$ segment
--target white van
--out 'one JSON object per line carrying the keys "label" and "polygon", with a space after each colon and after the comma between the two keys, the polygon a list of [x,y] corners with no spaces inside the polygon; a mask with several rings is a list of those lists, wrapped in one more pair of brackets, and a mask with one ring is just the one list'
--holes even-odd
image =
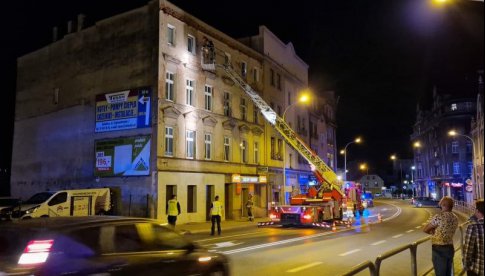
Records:
{"label": "white van", "polygon": [[74,216],[79,216],[102,215],[106,214],[112,209],[110,188],[96,188],[94,189],[64,190],[53,192],[43,192],[35,194],[31,198],[20,205],[17,210],[13,212],[13,217],[23,219],[43,217]]}

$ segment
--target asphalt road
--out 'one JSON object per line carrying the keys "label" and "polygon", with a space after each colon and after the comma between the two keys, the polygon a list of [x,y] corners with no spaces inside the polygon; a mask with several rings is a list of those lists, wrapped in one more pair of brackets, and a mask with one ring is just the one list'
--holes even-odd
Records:
{"label": "asphalt road", "polygon": [[[193,235],[192,239],[200,244],[213,250],[228,255],[231,261],[232,275],[268,276],[273,275],[339,275],[347,271],[352,267],[366,260],[375,261],[377,256],[387,251],[403,245],[409,244],[427,236],[421,230],[431,215],[439,211],[439,208],[415,208],[406,200],[384,200],[375,202],[375,206],[367,209],[362,217],[357,217],[354,224],[350,229],[340,225],[335,232],[328,229],[296,228],[281,228],[275,227],[242,229],[225,231],[222,237],[213,237],[205,235]],[[382,262],[381,275],[411,275],[411,256],[408,250]],[[418,274],[421,275],[431,267],[431,246],[429,241],[418,246]],[[455,245],[459,240],[459,230],[455,236]],[[379,212],[382,218],[382,222],[377,222]],[[370,275],[367,271],[357,275]]]}

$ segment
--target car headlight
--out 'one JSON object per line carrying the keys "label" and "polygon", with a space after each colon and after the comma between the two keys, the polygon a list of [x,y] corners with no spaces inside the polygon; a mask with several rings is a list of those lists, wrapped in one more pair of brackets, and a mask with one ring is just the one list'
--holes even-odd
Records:
{"label": "car headlight", "polygon": [[32,208],[31,208],[25,211],[26,214],[31,214],[37,211],[39,206],[37,206]]}

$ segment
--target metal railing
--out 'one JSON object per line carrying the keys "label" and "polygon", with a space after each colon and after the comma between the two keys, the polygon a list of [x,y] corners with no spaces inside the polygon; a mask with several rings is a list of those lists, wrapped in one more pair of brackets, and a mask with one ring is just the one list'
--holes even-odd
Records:
{"label": "metal railing", "polygon": [[[385,252],[376,258],[375,262],[368,260],[361,263],[353,267],[341,276],[349,276],[354,275],[364,270],[368,269],[371,276],[380,276],[380,271],[381,265],[383,261],[392,257],[400,253],[409,249],[411,256],[410,264],[411,268],[411,272],[413,276],[417,276],[417,249],[419,245],[431,239],[431,236],[427,236],[416,241],[415,242],[398,247]],[[475,207],[468,203],[459,201],[455,201],[455,205],[454,210],[460,212],[465,216],[469,216],[473,214],[475,210]],[[464,232],[467,222],[465,222],[459,225],[460,235],[460,241],[459,246],[455,249],[455,253],[462,249]],[[433,271],[433,267],[432,267],[422,275],[426,275]],[[458,275],[463,275],[465,272],[462,267],[462,270],[458,272]]]}

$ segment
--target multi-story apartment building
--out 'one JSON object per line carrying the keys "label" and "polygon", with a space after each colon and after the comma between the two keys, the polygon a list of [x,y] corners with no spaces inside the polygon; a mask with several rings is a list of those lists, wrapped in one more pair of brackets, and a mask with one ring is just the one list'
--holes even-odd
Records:
{"label": "multi-story apartment building", "polygon": [[[285,143],[264,119],[245,93],[220,70],[212,71],[204,70],[201,65],[201,48],[204,38],[210,39],[217,50],[216,60],[221,63],[228,62],[281,115],[283,109],[294,102],[299,91],[308,86],[308,66],[296,55],[291,43],[285,45],[264,26],[252,40],[260,43],[249,46],[221,32],[166,1],[155,0],[142,7],[96,22],[94,26],[84,27],[80,16],[76,31],[69,29],[63,38],[18,59],[17,99],[12,164],[11,189],[13,195],[25,198],[38,191],[88,187],[110,187],[114,189],[118,214],[166,219],[165,203],[175,193],[183,209],[178,222],[205,221],[209,216],[210,203],[217,194],[225,204],[225,218],[234,219],[246,215],[243,205],[249,194],[253,194],[256,216],[264,216],[269,202],[284,201],[291,192],[293,183],[307,183],[311,172],[307,162],[297,162],[298,154],[288,148],[283,158]],[[310,120],[305,108],[296,106],[287,120],[309,141],[306,126]],[[288,170],[286,182],[283,177],[286,166]]]}
{"label": "multi-story apartment building", "polygon": [[369,174],[371,175],[365,175],[360,178],[359,182],[364,191],[369,192],[373,194],[378,194],[382,193],[384,185],[384,181],[380,176],[373,174]]}
{"label": "multi-story apartment building", "polygon": [[414,162],[416,170],[414,181],[417,186],[417,192],[419,196],[433,196],[437,198],[447,195],[459,200],[467,200],[472,197],[470,192],[466,191],[467,180],[472,178],[472,142],[459,136],[455,137],[449,136],[449,131],[453,129],[462,134],[470,134],[471,117],[475,114],[475,106],[473,98],[453,98],[448,95],[439,95],[435,87],[433,94],[433,104],[431,110],[422,110],[417,107],[417,118],[410,140],[417,145],[414,149]]}
{"label": "multi-story apartment building", "polygon": [[473,190],[474,199],[484,199],[484,115],[484,105],[483,82],[483,70],[479,70],[479,75],[478,84],[479,92],[477,96],[476,111],[476,117],[472,120],[471,131],[471,137],[473,141],[473,182],[471,186],[466,188]]}

